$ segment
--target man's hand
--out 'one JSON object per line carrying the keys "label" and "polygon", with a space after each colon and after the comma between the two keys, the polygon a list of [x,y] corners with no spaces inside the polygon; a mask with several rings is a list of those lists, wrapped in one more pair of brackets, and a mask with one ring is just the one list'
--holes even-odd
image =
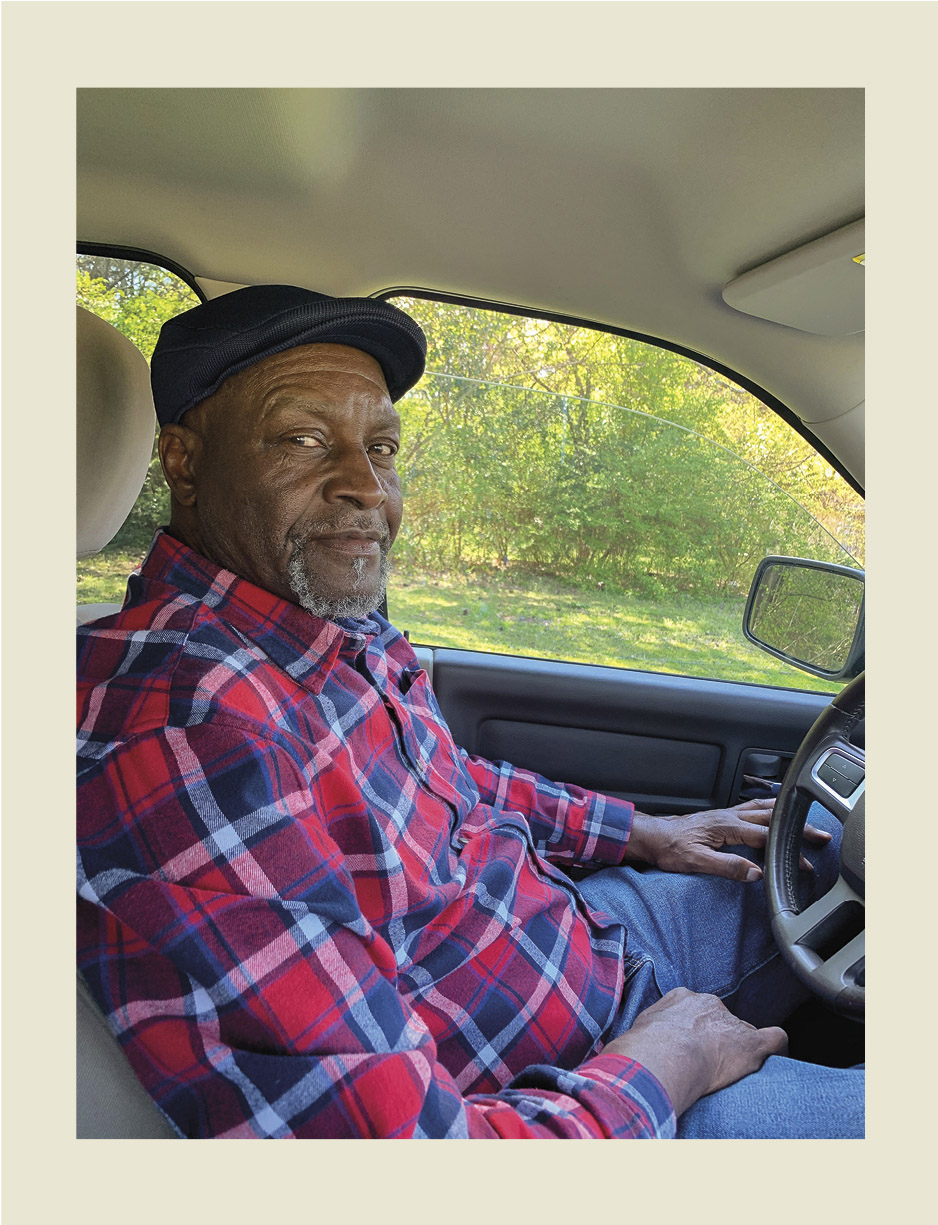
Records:
{"label": "man's hand", "polygon": [[603,1053],[616,1053],[636,1060],[655,1076],[668,1094],[678,1117],[700,1098],[737,1081],[760,1068],[769,1055],[787,1052],[787,1036],[782,1029],[775,1027],[758,1029],[732,1015],[716,996],[695,993],[683,988],[676,988],[638,1015],[631,1029],[606,1045]]}
{"label": "man's hand", "polygon": [[[704,811],[684,816],[653,816],[635,811],[625,855],[626,862],[641,862],[672,872],[710,874],[745,882],[758,881],[762,876],[761,868],[741,856],[722,853],[721,847],[742,845],[763,850],[767,839],[767,829],[774,805],[774,799],[754,799],[730,808]],[[825,831],[806,825],[803,837],[820,846],[830,841],[830,835]],[[802,856],[801,868],[812,871],[809,861]]]}

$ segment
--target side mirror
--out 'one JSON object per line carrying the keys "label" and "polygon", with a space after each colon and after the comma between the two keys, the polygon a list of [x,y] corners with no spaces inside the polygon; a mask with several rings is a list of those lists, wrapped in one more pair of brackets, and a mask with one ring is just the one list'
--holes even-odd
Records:
{"label": "side mirror", "polygon": [[754,577],[744,613],[743,631],[747,639],[763,650],[811,674],[827,680],[848,681],[863,671],[865,659],[865,572],[851,568],[812,560],[775,556],[768,556],[761,562]]}

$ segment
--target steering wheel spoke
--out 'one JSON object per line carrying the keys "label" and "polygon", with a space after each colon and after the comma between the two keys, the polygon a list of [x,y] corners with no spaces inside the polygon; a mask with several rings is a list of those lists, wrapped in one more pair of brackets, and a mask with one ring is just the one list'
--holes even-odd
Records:
{"label": "steering wheel spoke", "polygon": [[841,876],[831,889],[804,910],[797,913],[788,912],[779,915],[779,923],[783,926],[786,937],[793,943],[806,947],[812,947],[822,938],[817,933],[826,933],[835,926],[836,917],[843,907],[858,903],[862,906],[862,902]]}
{"label": "steering wheel spoke", "polygon": [[830,991],[840,991],[855,990],[859,979],[860,991],[865,980],[865,932],[861,931],[843,947],[840,951],[821,963],[815,973]]}
{"label": "steering wheel spoke", "polygon": [[855,1003],[858,995],[862,1008],[865,964],[865,913],[863,900],[841,876],[831,890],[803,911],[778,915],[772,922],[777,939],[785,942],[804,980],[819,994],[830,1000],[849,1000]]}

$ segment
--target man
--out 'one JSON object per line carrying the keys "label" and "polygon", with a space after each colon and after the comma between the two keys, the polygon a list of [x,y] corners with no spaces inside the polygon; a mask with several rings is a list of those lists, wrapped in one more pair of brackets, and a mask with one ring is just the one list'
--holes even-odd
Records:
{"label": "man", "polygon": [[[186,1136],[453,1137],[674,1136],[713,1135],[862,1135],[862,1075],[787,1061],[780,1021],[801,996],[771,945],[756,864],[724,847],[762,848],[770,801],[680,818],[654,818],[614,800],[468,756],[456,747],[410,646],[378,613],[403,506],[395,466],[401,427],[393,403],[421,377],[426,343],[417,325],[390,304],[331,298],[287,286],[250,287],[198,307],[165,325],[151,365],[162,464],[172,497],[171,521],[130,583],[123,611],[81,631],[79,663],[79,964],[149,1093]],[[828,886],[837,868],[831,833],[806,829],[816,889]],[[577,887],[560,868],[575,862],[597,868]]]}

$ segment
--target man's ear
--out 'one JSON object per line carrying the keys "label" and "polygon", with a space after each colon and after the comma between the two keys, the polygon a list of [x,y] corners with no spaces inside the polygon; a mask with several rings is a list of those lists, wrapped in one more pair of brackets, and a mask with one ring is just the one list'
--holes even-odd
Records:
{"label": "man's ear", "polygon": [[196,432],[178,423],[163,426],[159,436],[158,451],[163,473],[174,500],[182,506],[194,506],[196,502],[196,473],[201,446],[201,438]]}

